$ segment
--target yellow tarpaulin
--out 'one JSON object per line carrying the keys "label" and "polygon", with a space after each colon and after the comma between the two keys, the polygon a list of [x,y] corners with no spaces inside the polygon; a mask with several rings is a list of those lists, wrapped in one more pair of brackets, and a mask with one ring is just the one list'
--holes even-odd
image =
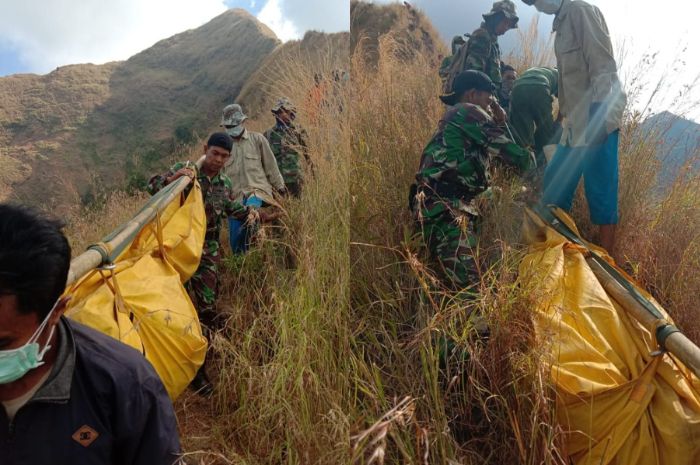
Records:
{"label": "yellow tarpaulin", "polygon": [[115,338],[143,352],[158,373],[173,400],[187,387],[204,360],[208,343],[202,334],[197,314],[183,285],[197,269],[201,257],[206,227],[206,218],[200,188],[196,183],[184,202],[177,198],[151,223],[146,225],[114,262],[114,269],[101,269],[88,274],[67,291],[72,296],[67,312],[67,316]]}
{"label": "yellow tarpaulin", "polygon": [[[565,453],[574,465],[700,465],[700,381],[669,354],[652,355],[658,348],[653,332],[632,319],[622,307],[607,294],[585,260],[585,249],[570,242],[529,212],[525,222],[525,237],[531,247],[520,268],[521,277],[535,288],[538,304],[535,313],[535,329],[550,358],[551,380],[556,388],[558,421],[565,432]],[[574,223],[567,217],[567,224],[576,231]]]}

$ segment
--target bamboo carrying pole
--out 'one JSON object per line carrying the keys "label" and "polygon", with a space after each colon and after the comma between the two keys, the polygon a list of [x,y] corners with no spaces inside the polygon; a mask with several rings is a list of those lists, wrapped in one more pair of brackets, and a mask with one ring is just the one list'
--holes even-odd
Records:
{"label": "bamboo carrying pole", "polygon": [[[659,320],[635,300],[633,296],[593,258],[587,258],[587,262],[603,287],[628,313],[640,323],[653,332]],[[700,349],[689,338],[679,331],[668,335],[663,343],[666,350],[672,354],[694,373],[700,379]]]}
{"label": "bamboo carrying pole", "polygon": [[[163,211],[169,204],[183,192],[192,180],[188,176],[184,176],[177,179],[173,184],[168,194],[153,205],[141,211],[119,230],[112,233],[113,237],[108,241],[104,242],[108,251],[117,249],[128,241],[144,227],[152,221],[158,213]],[[70,268],[66,285],[69,286],[94,269],[104,265],[104,251],[100,253],[99,246],[91,246],[88,250],[71,261]],[[201,167],[205,157],[203,155],[195,164],[198,170]]]}
{"label": "bamboo carrying pole", "polygon": [[[694,373],[696,377],[700,378],[700,348],[676,328],[659,317],[663,314],[656,304],[640,295],[635,296],[622,284],[621,280],[626,281],[624,276],[613,276],[606,268],[607,264],[602,263],[603,259],[596,255],[595,251],[590,250],[586,243],[557,216],[556,211],[551,209],[547,210],[540,207],[528,211],[535,214],[525,216],[533,220],[535,216],[547,226],[552,228],[568,240],[587,249],[590,253],[586,260],[592,271],[607,293],[619,303],[626,312],[654,334],[660,327],[667,333],[660,342],[665,350],[669,352]],[[611,267],[614,274],[618,273]]]}

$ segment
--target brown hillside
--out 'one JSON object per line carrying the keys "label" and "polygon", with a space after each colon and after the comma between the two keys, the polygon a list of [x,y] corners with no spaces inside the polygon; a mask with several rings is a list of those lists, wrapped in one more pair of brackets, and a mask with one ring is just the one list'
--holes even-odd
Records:
{"label": "brown hillside", "polygon": [[417,56],[427,57],[436,60],[446,52],[446,47],[433,25],[423,12],[407,4],[396,3],[381,5],[351,0],[351,52],[353,57],[363,56],[366,64],[373,66],[377,64],[379,53],[379,49],[382,43],[390,44],[394,54],[400,59],[407,60]]}
{"label": "brown hillside", "polygon": [[75,65],[62,67],[44,76],[30,74],[14,75],[0,79],[0,164],[3,168],[0,174],[0,201],[10,196],[12,186],[26,181],[33,174],[32,166],[46,160],[52,153],[73,136],[78,126],[83,123],[94,109],[105,102],[110,96],[109,80],[117,62],[104,65]]}
{"label": "brown hillside", "polygon": [[290,82],[305,82],[305,87],[310,89],[313,84],[313,77],[315,73],[320,73],[329,79],[333,70],[343,70],[348,71],[349,57],[349,33],[345,32],[330,34],[313,31],[308,31],[301,40],[288,42],[281,45],[263,61],[260,67],[251,77],[241,91],[237,101],[244,105],[247,113],[252,117],[267,117],[271,106],[274,100],[283,95],[295,100],[299,106],[303,97],[290,95]]}
{"label": "brown hillside", "polygon": [[76,195],[87,202],[100,190],[123,186],[128,182],[139,184],[177,147],[195,140],[210,128],[222,105],[236,97],[247,80],[264,58],[280,44],[273,32],[244,10],[237,9],[227,11],[201,27],[181,33],[164,40],[123,62],[100,66],[86,65],[62,68],[46,76],[20,75],[0,79],[0,101],[4,102],[0,115],[0,140],[4,148],[0,156],[20,161],[22,166],[0,179],[0,195],[12,189],[12,197],[25,203],[46,204],[44,192],[51,192],[54,206],[76,202]]}

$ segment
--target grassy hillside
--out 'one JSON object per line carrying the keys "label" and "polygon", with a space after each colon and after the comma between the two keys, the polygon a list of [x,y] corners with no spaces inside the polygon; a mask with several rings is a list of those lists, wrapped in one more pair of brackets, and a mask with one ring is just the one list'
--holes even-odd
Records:
{"label": "grassy hillside", "polygon": [[[124,62],[100,66],[84,65],[62,68],[46,76],[19,75],[0,79],[0,100],[12,102],[11,110],[0,114],[0,135],[7,145],[7,154],[17,158],[31,169],[24,168],[22,182],[12,184],[13,196],[23,202],[37,204],[46,202],[42,195],[49,186],[58,207],[88,201],[102,190],[122,186],[127,182],[138,185],[149,171],[162,165],[162,160],[179,147],[194,142],[217,121],[222,107],[234,100],[247,80],[265,58],[280,43],[271,31],[242,9],[228,11],[202,26],[161,41]],[[44,156],[39,159],[21,155],[24,146]]]}
{"label": "grassy hillside", "polygon": [[393,53],[397,55],[398,59],[405,60],[418,56],[427,56],[438,65],[440,61],[438,55],[445,54],[447,50],[438,33],[423,13],[415,8],[399,3],[381,5],[351,0],[351,48],[353,55],[353,60],[361,60],[365,65],[376,66],[380,57],[382,42],[392,45]]}
{"label": "grassy hillside", "polygon": [[[314,84],[313,79],[315,72],[320,72],[328,82],[332,79],[332,70],[343,70],[349,73],[349,34],[346,32],[331,34],[309,31],[304,36],[302,40],[290,41],[279,46],[269,55],[246,83],[236,100],[243,105],[248,115],[254,118],[259,117],[271,120],[270,109],[274,101],[281,96],[292,98],[291,93],[299,93],[298,89],[307,89],[306,93],[302,92],[292,100],[298,105],[304,105],[308,92]],[[304,111],[299,116],[302,121],[305,117]]]}
{"label": "grassy hillside", "polygon": [[[44,76],[30,75],[16,75],[0,78],[0,164],[4,167],[0,176],[0,201],[10,196],[13,186],[23,183],[32,176],[33,168],[54,156],[74,137],[78,128],[96,108],[108,100],[110,96],[110,78],[118,63],[103,65],[75,65],[62,67]],[[79,175],[86,176],[86,172],[81,170]]]}
{"label": "grassy hillside", "polygon": [[[424,146],[444,109],[437,98],[440,89],[435,60],[439,46],[416,49],[405,34],[432,28],[422,15],[399,5],[381,6],[352,2],[352,53],[314,62],[314,55],[292,53],[269,68],[289,79],[281,80],[263,75],[241,93],[251,108],[262,108],[261,118],[250,123],[259,130],[271,123],[264,104],[282,93],[299,102],[301,122],[315,109],[306,104],[313,72],[328,73],[344,60],[352,65],[352,81],[332,86],[310,132],[311,155],[318,170],[309,180],[302,198],[285,201],[286,216],[276,228],[266,228],[257,248],[243,258],[227,257],[223,292],[218,306],[229,317],[226,329],[215,338],[217,394],[209,401],[187,392],[176,404],[184,448],[191,463],[251,465],[304,464],[566,464],[561,447],[561,431],[555,423],[555,396],[547,382],[547,366],[540,356],[530,320],[533,296],[518,282],[517,267],[525,251],[519,232],[524,204],[519,181],[496,171],[494,181],[500,189],[483,211],[481,296],[467,307],[439,289],[406,209],[408,190]],[[659,140],[643,129],[639,115],[627,114],[621,137],[620,168],[622,213],[618,246],[621,262],[667,307],[685,333],[700,342],[695,296],[700,292],[698,230],[700,226],[700,178],[691,172],[677,181],[663,198],[655,194],[659,161],[656,156]],[[487,343],[474,340],[467,309],[485,314],[492,333]],[[110,220],[126,217],[141,199],[117,196],[106,203]],[[86,230],[85,220],[107,215],[103,212],[78,213],[71,234],[79,239],[101,236]],[[573,213],[588,238],[594,238],[581,198]],[[455,354],[446,365],[440,362],[445,337],[455,341]]]}

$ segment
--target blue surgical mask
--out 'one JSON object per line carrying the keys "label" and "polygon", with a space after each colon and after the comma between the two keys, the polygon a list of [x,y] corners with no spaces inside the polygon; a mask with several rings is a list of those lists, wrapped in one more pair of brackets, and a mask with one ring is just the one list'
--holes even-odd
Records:
{"label": "blue surgical mask", "polygon": [[[0,384],[7,384],[17,380],[23,377],[30,371],[44,364],[43,358],[51,347],[48,343],[41,350],[37,341],[48,323],[50,317],[59,302],[57,302],[35,332],[23,346],[15,349],[0,351]],[[55,325],[52,327],[47,341],[51,341],[55,329]]]}

